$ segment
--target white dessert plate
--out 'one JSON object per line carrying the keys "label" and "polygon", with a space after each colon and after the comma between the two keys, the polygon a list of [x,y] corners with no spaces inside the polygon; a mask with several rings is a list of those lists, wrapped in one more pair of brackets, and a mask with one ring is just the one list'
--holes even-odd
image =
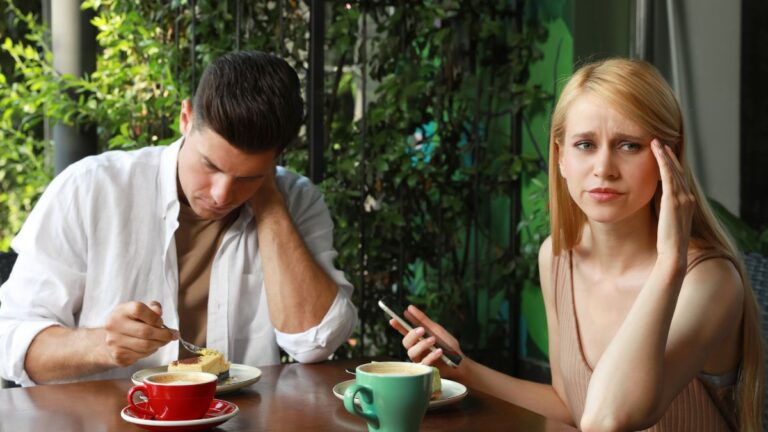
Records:
{"label": "white dessert plate", "polygon": [[[222,382],[217,384],[216,394],[218,395],[235,391],[253,384],[259,380],[262,374],[260,369],[250,366],[240,364],[232,363],[230,367],[229,377]],[[143,369],[136,372],[131,376],[133,383],[137,385],[142,383],[144,378],[153,374],[167,371],[167,366],[161,366],[159,367]]]}
{"label": "white dessert plate", "polygon": [[[463,385],[454,381],[445,379],[441,379],[442,391],[441,395],[436,399],[430,401],[429,404],[428,409],[433,409],[458,402],[464,398],[468,393],[467,388]],[[343,401],[344,397],[344,393],[349,386],[355,383],[355,379],[353,379],[337,383],[333,388],[333,392],[336,397]],[[356,403],[359,403],[356,397]]]}
{"label": "white dessert plate", "polygon": [[212,428],[222,423],[235,416],[239,412],[239,408],[233,403],[226,401],[214,399],[208,411],[202,419],[192,420],[175,420],[171,421],[150,419],[145,417],[141,414],[135,412],[130,405],[122,409],[121,416],[125,421],[138,425],[145,429],[152,431],[165,432],[204,430]]}

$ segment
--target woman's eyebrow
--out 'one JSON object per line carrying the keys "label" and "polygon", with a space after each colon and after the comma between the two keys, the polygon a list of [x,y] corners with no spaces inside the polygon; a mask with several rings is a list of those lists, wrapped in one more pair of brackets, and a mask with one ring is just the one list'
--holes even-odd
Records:
{"label": "woman's eyebrow", "polygon": [[616,138],[623,140],[635,141],[642,142],[646,141],[646,138],[636,135],[620,133],[616,133]]}
{"label": "woman's eyebrow", "polygon": [[591,131],[584,131],[586,132],[575,133],[570,135],[569,138],[572,139],[592,139],[595,135],[595,133]]}
{"label": "woman's eyebrow", "polygon": [[[626,140],[643,142],[647,139],[641,136],[623,133],[616,133],[611,137],[615,140]],[[586,132],[574,133],[567,138],[571,139],[594,139],[596,134],[591,131],[584,131]]]}

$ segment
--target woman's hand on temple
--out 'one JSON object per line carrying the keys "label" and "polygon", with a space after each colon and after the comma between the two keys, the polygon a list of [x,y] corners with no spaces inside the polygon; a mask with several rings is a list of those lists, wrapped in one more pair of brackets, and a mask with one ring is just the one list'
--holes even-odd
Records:
{"label": "woman's hand on temple", "polygon": [[695,207],[695,197],[692,192],[683,168],[672,150],[669,146],[662,144],[655,138],[652,142],[653,152],[659,166],[662,188],[660,207],[658,211],[657,252],[659,258],[680,260],[681,270],[685,270],[692,218]]}
{"label": "woman's hand on temple", "polygon": [[459,376],[464,363],[457,368],[450,367],[444,363],[441,359],[443,353],[441,349],[436,347],[436,351],[430,351],[430,348],[436,345],[436,340],[434,336],[424,338],[425,334],[436,335],[446,343],[449,348],[459,353],[464,357],[458,342],[455,337],[417,308],[411,304],[406,311],[420,321],[424,325],[408,331],[394,319],[390,319],[390,325],[404,336],[402,342],[407,351],[409,357],[412,361],[437,367],[440,371],[442,377],[449,378],[455,378]]}

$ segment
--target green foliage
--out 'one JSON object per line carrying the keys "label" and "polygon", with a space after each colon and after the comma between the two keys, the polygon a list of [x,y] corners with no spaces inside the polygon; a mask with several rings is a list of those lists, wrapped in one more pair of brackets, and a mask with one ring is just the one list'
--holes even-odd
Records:
{"label": "green foliage", "polygon": [[8,3],[8,11],[14,18],[13,23],[15,27],[29,29],[26,41],[14,40],[7,36],[0,47],[5,55],[3,59],[14,66],[6,68],[13,72],[10,76],[0,72],[0,168],[0,250],[7,250],[13,236],[18,230],[47,183],[51,175],[47,159],[49,143],[36,138],[42,133],[44,112],[54,110],[64,115],[72,113],[72,104],[56,104],[61,97],[57,82],[48,79],[52,68],[49,61],[48,51],[36,48],[43,46],[43,29],[36,22],[33,14],[24,12]]}
{"label": "green foliage", "polygon": [[[524,280],[537,281],[536,262],[538,243],[547,229],[544,211],[524,215],[519,227],[499,228],[509,224],[509,211],[499,214],[523,182],[541,172],[541,160],[512,150],[514,116],[524,110],[541,109],[550,96],[539,88],[527,85],[527,67],[541,57],[535,45],[547,36],[534,20],[519,27],[518,13],[504,2],[470,1],[465,2],[417,2],[405,8],[367,5],[369,40],[351,39],[349,30],[336,33],[362,12],[336,6],[330,36],[338,71],[355,48],[360,63],[367,54],[370,98],[365,120],[333,122],[327,158],[329,178],[322,185],[337,222],[336,236],[345,270],[353,276],[365,274],[365,280],[356,280],[356,287],[366,286],[360,314],[369,317],[365,327],[366,354],[378,354],[385,345],[390,353],[397,352],[399,344],[374,304],[380,298],[400,298],[421,305],[436,319],[455,332],[467,350],[483,350],[488,347],[509,348],[509,317],[502,316],[513,297],[512,287],[521,287]],[[530,239],[518,252],[509,248],[509,231],[524,230]],[[332,100],[343,96],[344,88],[331,87]]]}
{"label": "green foliage", "polygon": [[[334,218],[338,263],[357,288],[354,299],[366,321],[355,338],[365,344],[365,355],[396,354],[400,342],[374,305],[379,297],[393,297],[418,303],[460,337],[467,350],[510,349],[509,306],[524,281],[537,286],[536,251],[548,228],[543,204],[522,215],[518,226],[510,226],[510,199],[516,199],[522,183],[529,183],[535,200],[543,200],[547,186],[540,179],[544,161],[514,149],[521,113],[530,116],[547,108],[551,95],[528,83],[529,66],[542,57],[536,46],[548,36],[530,11],[515,9],[505,1],[414,1],[400,7],[376,2],[357,3],[327,2],[329,22],[326,35],[326,179],[320,184]],[[0,76],[0,98],[4,111],[0,125],[0,227],[0,249],[4,249],[51,176],[49,142],[43,139],[43,121],[96,125],[102,150],[166,144],[178,136],[176,121],[180,101],[189,96],[206,63],[235,47],[280,53],[306,79],[309,12],[304,2],[241,2],[242,11],[235,10],[235,2],[198,2],[193,15],[187,0],[160,1],[89,0],[81,7],[93,11],[99,49],[96,71],[85,77],[64,76],[53,71],[47,33],[35,15],[24,14],[6,0],[10,14],[29,29],[24,36],[6,40],[1,49],[13,58],[12,73]],[[307,165],[306,139],[284,156],[284,163],[302,173]],[[517,251],[510,247],[511,235],[523,235],[526,240]],[[238,13],[242,17],[238,42],[235,20]]]}
{"label": "green foliage", "polygon": [[[53,68],[48,31],[40,22],[40,15],[23,11],[10,0],[3,0],[3,7],[11,20],[14,38],[6,37],[0,47],[5,73],[0,73],[0,170],[0,250],[7,250],[12,239],[53,174],[50,159],[52,143],[44,138],[44,120],[72,125],[96,125],[102,149],[131,149],[149,145],[167,144],[178,137],[176,121],[181,100],[191,94],[193,73],[198,78],[205,64],[213,58],[234,48],[233,13],[226,8],[226,2],[205,2],[197,7],[195,20],[197,39],[194,69],[188,49],[193,18],[186,1],[142,1],[96,0],[82,2],[83,9],[93,10],[99,50],[95,72],[85,77],[58,74]],[[277,51],[279,47],[274,42],[279,20],[271,19],[276,15],[267,2],[244,2],[242,15],[250,17],[243,22],[243,47]],[[285,15],[284,26],[294,30],[282,32],[284,36],[296,42],[296,46],[305,46],[305,11],[295,4]],[[299,70],[304,70],[303,57],[292,62]],[[297,48],[295,54],[305,57],[305,53]],[[177,38],[180,49],[174,49]]]}
{"label": "green foliage", "polygon": [[716,216],[726,229],[740,250],[744,253],[748,253],[755,252],[764,255],[768,255],[768,229],[764,230],[762,233],[748,225],[731,212],[720,203],[710,197],[709,202]]}

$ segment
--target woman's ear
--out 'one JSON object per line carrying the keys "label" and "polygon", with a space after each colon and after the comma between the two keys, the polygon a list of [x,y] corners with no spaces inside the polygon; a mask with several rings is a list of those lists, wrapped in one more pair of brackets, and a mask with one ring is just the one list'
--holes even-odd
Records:
{"label": "woman's ear", "polygon": [[556,140],[554,149],[558,162],[558,169],[561,177],[565,179],[566,178],[566,172],[564,168],[562,157],[562,155],[560,149],[561,148],[558,142]]}

